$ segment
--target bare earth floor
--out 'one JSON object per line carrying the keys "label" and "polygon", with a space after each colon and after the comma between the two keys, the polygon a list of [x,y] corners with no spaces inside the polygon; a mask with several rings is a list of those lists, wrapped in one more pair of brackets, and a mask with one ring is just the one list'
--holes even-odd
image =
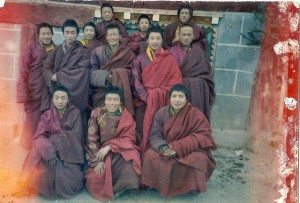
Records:
{"label": "bare earth floor", "polygon": [[[129,203],[133,202],[142,203],[184,202],[195,203],[270,203],[275,201],[273,200],[280,197],[275,189],[276,179],[276,171],[271,157],[275,155],[266,147],[264,143],[260,143],[256,148],[255,152],[251,152],[246,148],[221,147],[216,151],[213,154],[217,162],[217,168],[207,184],[207,192],[198,194],[189,194],[181,196],[169,198],[161,197],[157,191],[153,190],[144,190],[139,193],[134,195],[126,193],[113,200],[107,202],[117,203],[121,202]],[[0,170],[0,203],[28,203],[67,202],[83,202],[88,203],[99,202],[89,195],[87,191],[83,190],[80,194],[73,199],[69,200],[48,200],[40,196],[18,199],[11,196],[11,192],[21,168],[23,162],[26,156],[27,152],[23,150],[18,144],[18,137],[13,140],[1,140],[0,151],[1,155],[0,160],[1,167]]]}

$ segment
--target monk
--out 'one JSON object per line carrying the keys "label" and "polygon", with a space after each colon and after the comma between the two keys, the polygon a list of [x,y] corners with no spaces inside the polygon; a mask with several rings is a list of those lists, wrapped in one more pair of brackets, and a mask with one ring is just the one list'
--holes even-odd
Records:
{"label": "monk", "polygon": [[74,105],[70,103],[70,94],[67,88],[60,86],[56,86],[52,92],[52,107],[43,114],[33,138],[33,146],[26,160],[25,161],[20,179],[20,183],[17,187],[18,191],[13,194],[16,196],[25,196],[32,195],[32,192],[37,192],[50,199],[62,198],[69,199],[75,197],[83,188],[84,175],[81,169],[81,166],[84,162],[83,145],[83,136],[80,112]]}
{"label": "monk", "polygon": [[104,97],[104,106],[93,110],[89,121],[88,140],[88,162],[89,168],[86,173],[86,188],[89,193],[98,200],[105,201],[112,199],[127,190],[138,192],[141,170],[141,163],[139,149],[135,144],[136,139],[135,130],[135,123],[132,116],[122,104],[124,100],[122,90],[114,86],[109,86],[106,90]]}
{"label": "monk", "polygon": [[50,108],[51,103],[51,99],[50,92],[55,86],[62,85],[69,89],[71,96],[70,100],[81,112],[82,121],[83,127],[83,131],[87,132],[87,120],[86,110],[88,105],[89,87],[89,80],[90,58],[90,51],[78,41],[76,40],[79,32],[79,28],[75,20],[71,19],[67,19],[64,23],[62,27],[62,31],[65,39],[64,42],[51,52],[46,59],[43,65],[43,76],[47,86],[44,91],[43,95],[42,100],[41,110],[44,111]]}
{"label": "monk", "polygon": [[167,95],[169,90],[174,84],[182,82],[180,71],[175,59],[170,52],[162,48],[162,31],[158,27],[153,27],[148,30],[146,38],[148,45],[146,52],[139,55],[134,62],[133,74],[135,93],[134,92],[135,116],[137,128],[138,143],[141,143],[142,153],[148,148],[148,138],[154,115],[158,109],[168,104],[169,100]]}
{"label": "monk", "polygon": [[193,10],[191,6],[187,4],[183,4],[185,5],[180,6],[177,12],[178,20],[178,21],[171,24],[167,25],[164,33],[164,42],[163,46],[166,50],[167,49],[173,46],[174,44],[179,43],[179,29],[183,23],[189,23],[193,26],[194,32],[194,37],[193,41],[197,41],[200,42],[204,50],[206,50],[206,34],[204,30],[200,27],[194,23],[190,22],[193,15]]}
{"label": "monk", "polygon": [[138,27],[138,30],[131,35],[130,38],[128,45],[130,48],[135,54],[135,55],[139,55],[141,53],[145,52],[147,47],[146,37],[147,31],[150,27],[151,25],[151,21],[148,15],[142,14],[141,14],[138,19],[137,23]]}
{"label": "monk", "polygon": [[177,84],[170,90],[170,104],[162,108],[156,113],[150,135],[150,147],[144,155],[143,166],[143,171],[141,179],[142,184],[155,189],[159,191],[162,196],[171,196],[182,195],[191,192],[195,194],[206,191],[206,183],[216,167],[216,163],[211,153],[211,149],[216,151],[217,147],[211,135],[211,128],[209,123],[204,114],[188,102],[189,92],[183,85]]}
{"label": "monk", "polygon": [[98,34],[97,38],[98,42],[97,41],[98,46],[105,44],[106,40],[106,32],[105,27],[109,24],[111,23],[116,24],[120,27],[121,35],[122,40],[121,40],[123,44],[127,44],[129,40],[129,36],[126,30],[124,23],[116,17],[114,15],[114,10],[111,4],[106,2],[104,2],[101,6],[101,21],[96,24],[96,29]]}
{"label": "monk", "polygon": [[84,38],[81,40],[80,41],[84,46],[88,48],[88,46],[89,48],[94,41],[95,41],[97,36],[96,27],[95,23],[91,22],[88,22],[84,24],[83,29]]}
{"label": "monk", "polygon": [[180,43],[178,43],[169,49],[175,58],[180,68],[183,79],[183,84],[188,88],[191,93],[191,102],[193,106],[198,108],[206,116],[209,121],[210,119],[210,112],[214,102],[216,94],[215,93],[215,86],[213,80],[212,69],[208,61],[204,51],[200,43],[198,42],[192,42],[194,37],[193,26],[189,24],[185,23],[180,27],[179,38]]}
{"label": "monk", "polygon": [[92,52],[91,57],[90,84],[92,87],[92,93],[93,107],[97,107],[103,105],[103,96],[105,87],[112,85],[117,86],[124,91],[125,98],[125,102],[124,104],[128,111],[133,115],[134,113],[132,95],[130,86],[131,76],[131,71],[133,64],[134,54],[128,47],[124,46],[121,42],[121,31],[118,25],[114,24],[109,24],[106,28],[106,39],[107,43],[105,45],[98,47]]}
{"label": "monk", "polygon": [[23,58],[20,69],[18,82],[17,85],[17,103],[24,103],[25,114],[25,120],[22,134],[20,142],[20,145],[24,148],[28,150],[32,147],[32,137],[38,125],[40,119],[41,113],[40,106],[41,108],[41,99],[43,91],[46,85],[43,79],[42,75],[43,67],[43,63],[47,56],[55,47],[55,45],[52,40],[53,34],[53,29],[49,24],[45,23],[38,24],[37,31],[38,39],[30,44],[26,50],[22,58]]}

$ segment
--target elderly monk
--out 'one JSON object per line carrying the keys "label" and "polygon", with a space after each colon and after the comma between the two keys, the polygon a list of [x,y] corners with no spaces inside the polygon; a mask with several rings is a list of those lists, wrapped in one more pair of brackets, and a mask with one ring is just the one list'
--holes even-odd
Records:
{"label": "elderly monk", "polygon": [[170,105],[163,107],[156,113],[150,135],[150,147],[144,155],[143,166],[143,171],[141,180],[143,184],[149,187],[157,189],[162,196],[173,196],[185,194],[189,192],[206,192],[206,183],[217,165],[210,151],[217,149],[216,145],[211,135],[211,128],[209,123],[201,111],[194,107],[187,101],[189,93],[187,88],[177,83],[170,91]]}
{"label": "elderly monk", "polygon": [[169,49],[175,58],[180,68],[182,75],[183,84],[188,88],[191,93],[191,102],[193,106],[198,108],[206,116],[209,121],[210,119],[210,112],[214,102],[215,98],[215,86],[213,81],[212,70],[204,51],[201,46],[199,42],[192,42],[194,37],[193,26],[189,24],[185,23],[180,27],[179,38],[180,43],[178,43]]}
{"label": "elderly monk", "polygon": [[44,79],[48,85],[47,86],[44,91],[42,99],[42,104],[41,109],[44,111],[50,108],[51,103],[51,99],[50,92],[55,86],[62,85],[69,89],[71,96],[70,100],[81,112],[83,128],[84,133],[87,132],[87,118],[86,111],[88,104],[89,80],[90,58],[90,51],[78,41],[76,41],[77,35],[78,37],[79,28],[75,20],[71,19],[67,19],[64,23],[62,27],[62,31],[65,39],[64,42],[51,52],[46,59],[43,65],[43,73]]}
{"label": "elderly monk", "polygon": [[101,6],[101,21],[96,24],[96,30],[98,35],[97,38],[97,43],[92,46],[97,47],[106,43],[106,29],[105,29],[108,24],[117,24],[120,28],[121,36],[121,40],[123,44],[127,44],[129,40],[129,36],[126,30],[124,23],[116,17],[114,15],[114,10],[111,4],[106,2],[104,2]]}
{"label": "elderly monk", "polygon": [[53,33],[53,29],[49,24],[45,23],[40,23],[37,28],[38,39],[34,42],[32,42],[26,50],[22,58],[23,59],[21,64],[18,82],[17,85],[17,102],[24,103],[24,108],[26,113],[24,125],[20,143],[22,147],[28,150],[32,147],[32,137],[38,125],[40,119],[41,113],[40,106],[41,108],[41,99],[43,91],[46,85],[42,76],[43,67],[43,63],[47,56],[55,47],[55,45],[52,40]]}
{"label": "elderly monk", "polygon": [[107,42],[105,45],[98,47],[92,52],[91,57],[90,84],[92,87],[92,93],[93,107],[97,107],[103,103],[103,96],[105,87],[109,85],[113,85],[123,89],[125,97],[125,102],[124,104],[128,111],[133,115],[134,113],[133,105],[132,96],[130,85],[131,77],[131,71],[133,64],[134,54],[128,47],[124,46],[121,42],[121,32],[119,26],[115,24],[109,24],[106,28],[106,38]]}
{"label": "elderly monk", "polygon": [[84,24],[83,28],[83,32],[84,38],[79,41],[86,47],[90,47],[92,43],[96,40],[97,33],[96,31],[96,27],[95,23],[91,22],[88,22]]}
{"label": "elderly monk", "polygon": [[105,201],[112,199],[121,193],[126,190],[133,190],[137,191],[139,187],[141,170],[141,165],[139,149],[135,144],[136,139],[135,130],[135,123],[133,118],[129,112],[123,106],[123,92],[117,87],[111,86],[106,89],[104,97],[104,106],[93,110],[89,121],[88,140],[88,160],[89,168],[86,174],[86,187],[89,193],[98,200]]}
{"label": "elderly monk", "polygon": [[193,26],[194,30],[194,37],[193,41],[197,41],[200,42],[204,50],[206,49],[206,34],[204,30],[200,27],[194,23],[190,22],[193,15],[193,10],[191,6],[186,4],[185,4],[181,6],[180,6],[177,12],[177,15],[179,19],[178,21],[168,25],[167,26],[165,30],[164,37],[164,42],[163,46],[166,50],[167,49],[173,46],[174,44],[179,43],[179,30],[182,24],[187,22],[191,24]]}
{"label": "elderly monk", "polygon": [[75,106],[70,103],[70,94],[67,88],[60,86],[56,86],[52,92],[52,107],[43,114],[33,138],[33,146],[24,164],[21,176],[20,177],[20,185],[17,185],[18,192],[17,190],[14,195],[19,196],[26,196],[31,194],[35,191],[50,199],[59,198],[64,198],[69,199],[75,197],[83,188],[84,175],[81,169],[83,162],[84,164],[83,141],[83,136],[80,112]]}
{"label": "elderly monk", "polygon": [[156,27],[151,27],[148,31],[146,36],[148,45],[146,52],[141,54],[135,59],[134,64],[133,73],[135,93],[134,94],[135,98],[134,103],[136,108],[135,111],[136,115],[135,116],[137,127],[138,143],[141,143],[143,153],[148,147],[148,138],[154,115],[158,109],[168,104],[169,100],[167,94],[169,90],[173,85],[182,81],[180,71],[175,59],[170,52],[162,48],[162,33],[160,29]]}
{"label": "elderly monk", "polygon": [[135,55],[139,55],[141,53],[145,52],[147,47],[146,37],[147,31],[150,27],[151,25],[151,21],[149,16],[144,14],[141,14],[138,19],[137,23],[138,27],[138,30],[131,35],[130,38],[128,45],[130,48],[135,54]]}

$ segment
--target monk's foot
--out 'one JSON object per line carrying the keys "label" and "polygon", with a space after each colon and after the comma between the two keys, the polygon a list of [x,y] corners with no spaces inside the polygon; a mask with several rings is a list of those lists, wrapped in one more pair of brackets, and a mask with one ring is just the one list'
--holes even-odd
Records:
{"label": "monk's foot", "polygon": [[200,194],[201,193],[197,190],[193,190],[191,191],[187,194],[194,195],[195,196]]}
{"label": "monk's foot", "polygon": [[116,197],[119,197],[126,193],[126,192],[125,188],[124,190],[117,192],[113,195]]}

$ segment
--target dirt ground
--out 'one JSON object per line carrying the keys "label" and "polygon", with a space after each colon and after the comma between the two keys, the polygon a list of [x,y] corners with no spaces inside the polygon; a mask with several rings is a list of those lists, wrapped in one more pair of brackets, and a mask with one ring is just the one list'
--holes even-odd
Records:
{"label": "dirt ground", "polygon": [[[277,174],[276,157],[265,138],[252,142],[251,147],[238,148],[230,147],[221,147],[212,153],[217,161],[217,168],[207,184],[207,192],[198,194],[190,194],[169,198],[161,197],[157,191],[153,190],[144,190],[139,193],[134,195],[128,194],[124,194],[114,200],[107,202],[117,203],[122,202],[130,203],[132,202],[145,203],[182,202],[197,203],[270,203],[281,196],[276,191]],[[99,202],[89,195],[85,190],[73,199],[69,200],[48,200],[40,196],[18,199],[11,196],[11,191],[27,153],[26,151],[22,150],[18,144],[18,137],[13,140],[1,140],[1,156],[0,161],[1,165],[0,182],[0,203],[19,203],[28,202],[32,203],[61,202],[87,202],[85,203]]]}

